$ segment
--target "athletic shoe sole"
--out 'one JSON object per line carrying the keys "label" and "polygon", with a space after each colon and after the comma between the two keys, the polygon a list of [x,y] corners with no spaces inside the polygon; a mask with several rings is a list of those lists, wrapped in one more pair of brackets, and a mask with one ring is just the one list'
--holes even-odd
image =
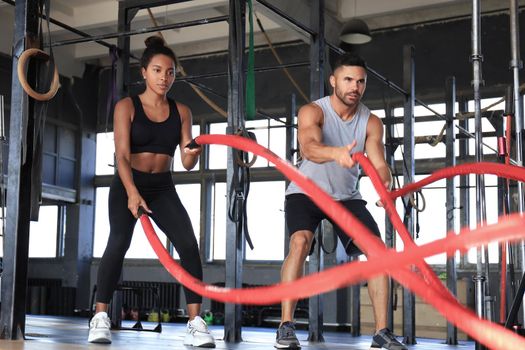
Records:
{"label": "athletic shoe sole", "polygon": [[275,343],[274,346],[275,348],[280,349],[301,349],[301,345],[291,344],[285,345],[287,344],[281,344]]}
{"label": "athletic shoe sole", "polygon": [[111,334],[106,331],[100,331],[98,332],[93,332],[93,334],[90,334],[88,338],[88,342],[93,343],[105,344],[109,344],[112,342],[111,339]]}
{"label": "athletic shoe sole", "polygon": [[183,345],[188,346],[198,347],[207,348],[215,348],[216,346],[214,342],[205,341],[201,343],[197,342],[195,342],[195,339],[191,339],[192,337],[188,335],[185,339],[183,343]]}

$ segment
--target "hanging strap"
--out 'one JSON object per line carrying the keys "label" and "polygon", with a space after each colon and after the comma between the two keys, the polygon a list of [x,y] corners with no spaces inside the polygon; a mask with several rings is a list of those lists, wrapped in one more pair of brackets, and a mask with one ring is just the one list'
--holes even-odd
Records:
{"label": "hanging strap", "polygon": [[249,20],[249,46],[247,67],[246,86],[246,99],[245,103],[246,113],[246,120],[253,120],[256,114],[255,93],[255,85],[254,62],[254,40],[253,17],[253,11],[252,0],[246,0],[249,8],[249,12],[248,16]]}
{"label": "hanging strap", "polygon": [[109,48],[109,52],[111,59],[111,68],[110,77],[108,85],[108,92],[109,96],[108,96],[106,104],[105,127],[105,132],[107,133],[109,129],[109,118],[112,113],[113,108],[116,102],[118,97],[117,86],[116,79],[117,81],[117,69],[116,65],[119,58],[118,48],[114,45]]}
{"label": "hanging strap", "polygon": [[[45,100],[36,99],[33,111],[33,143],[32,156],[31,179],[30,220],[38,222],[40,205],[42,202],[42,179],[44,134],[47,112],[50,99],[54,96],[58,87],[52,93],[53,86],[50,91],[53,95],[49,99]],[[37,66],[37,87],[45,87],[49,86],[51,81],[56,85],[58,84],[58,74],[55,64],[51,45],[47,45],[50,47],[49,52],[49,60],[45,63],[39,63]],[[39,12],[47,17],[47,32],[48,44],[51,44],[51,37],[49,21],[50,15],[50,0],[42,0],[39,4]],[[44,39],[43,21],[40,19],[39,28],[39,39],[41,45],[44,45]]]}

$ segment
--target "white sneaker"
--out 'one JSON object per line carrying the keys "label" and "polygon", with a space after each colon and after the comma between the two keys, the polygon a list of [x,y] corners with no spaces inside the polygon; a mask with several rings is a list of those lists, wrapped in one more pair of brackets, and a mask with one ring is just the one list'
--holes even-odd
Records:
{"label": "white sneaker", "polygon": [[212,335],[211,335],[205,322],[200,316],[196,316],[193,320],[187,323],[187,328],[185,337],[184,341],[184,345],[188,345],[198,347],[215,348],[215,341]]}
{"label": "white sneaker", "polygon": [[106,312],[99,312],[91,319],[90,324],[88,342],[95,343],[104,343],[108,344],[112,342],[110,329],[111,327],[111,322]]}

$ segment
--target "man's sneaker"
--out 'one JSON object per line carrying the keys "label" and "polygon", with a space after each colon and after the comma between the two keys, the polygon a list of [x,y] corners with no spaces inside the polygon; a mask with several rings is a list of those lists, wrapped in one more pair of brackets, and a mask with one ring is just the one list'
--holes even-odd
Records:
{"label": "man's sneaker", "polygon": [[274,347],[280,349],[300,349],[300,344],[296,336],[294,323],[288,321],[281,324],[277,330],[276,339],[276,343],[275,341]]}
{"label": "man's sneaker", "polygon": [[215,341],[212,335],[211,335],[205,322],[200,316],[196,316],[193,320],[187,323],[187,328],[185,337],[184,341],[184,345],[199,347],[211,348],[215,348]]}
{"label": "man's sneaker", "polygon": [[388,328],[384,328],[376,333],[373,337],[371,349],[377,349],[400,350],[408,350],[408,348],[402,343],[397,340],[395,336]]}
{"label": "man's sneaker", "polygon": [[106,312],[97,312],[91,320],[89,330],[88,342],[95,343],[104,343],[108,344],[112,342],[110,329],[111,327],[111,322]]}

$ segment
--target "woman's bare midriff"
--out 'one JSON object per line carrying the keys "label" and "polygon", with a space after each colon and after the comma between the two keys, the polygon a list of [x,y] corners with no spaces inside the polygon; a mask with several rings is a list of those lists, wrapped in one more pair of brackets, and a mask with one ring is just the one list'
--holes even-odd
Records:
{"label": "woman's bare midriff", "polygon": [[151,173],[157,173],[166,172],[170,170],[170,166],[172,162],[172,157],[165,154],[149,153],[138,153],[130,155],[131,167],[142,172]]}

